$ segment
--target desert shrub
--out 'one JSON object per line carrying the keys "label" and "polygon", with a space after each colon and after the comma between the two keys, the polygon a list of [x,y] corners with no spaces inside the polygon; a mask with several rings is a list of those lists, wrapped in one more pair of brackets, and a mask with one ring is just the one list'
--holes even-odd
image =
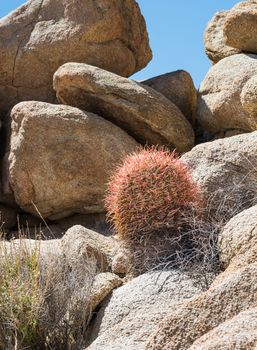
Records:
{"label": "desert shrub", "polygon": [[35,346],[37,342],[40,343],[40,329],[39,320],[43,310],[43,296],[40,284],[40,275],[37,256],[38,253],[36,249],[29,254],[25,246],[21,244],[18,251],[12,246],[3,245],[0,254],[0,349],[21,349]]}
{"label": "desert shrub", "polygon": [[95,261],[89,261],[87,266],[83,265],[74,258],[73,262],[66,261],[65,256],[58,254],[41,255],[40,241],[31,248],[27,240],[21,240],[13,242],[0,242],[0,350],[43,349],[81,349],[86,345],[85,332],[90,316],[90,294],[95,274],[96,266]]}
{"label": "desert shrub", "polygon": [[130,240],[137,239],[144,239],[151,235],[157,235],[167,231],[171,234],[180,229],[186,222],[185,218],[192,213],[200,214],[202,207],[201,195],[198,187],[193,180],[187,167],[175,154],[163,149],[149,148],[151,149],[144,149],[125,158],[124,162],[116,171],[109,183],[106,200],[106,205],[108,212],[108,217],[113,224],[116,232],[119,237]]}

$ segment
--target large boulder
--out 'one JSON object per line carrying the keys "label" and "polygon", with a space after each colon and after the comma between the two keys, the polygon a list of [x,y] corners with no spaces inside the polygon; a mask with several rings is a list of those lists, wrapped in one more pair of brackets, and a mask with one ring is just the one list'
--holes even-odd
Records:
{"label": "large boulder", "polygon": [[257,44],[256,40],[257,32],[257,1],[253,0],[248,1],[244,1],[237,4],[230,10],[226,18],[223,31],[224,33],[225,42],[232,47],[239,49],[245,52],[257,53]]}
{"label": "large boulder", "polygon": [[257,339],[257,308],[250,308],[250,309],[240,313],[231,319],[221,324],[217,327],[212,330],[196,341],[188,350],[227,350],[238,349],[236,350],[256,349]]}
{"label": "large boulder", "polygon": [[247,81],[242,90],[240,95],[240,99],[242,106],[247,113],[255,120],[256,120],[257,116],[257,75],[255,75]]}
{"label": "large boulder", "polygon": [[108,178],[117,164],[129,153],[133,152],[138,145],[134,140],[118,127],[98,116],[72,107],[60,105],[53,105],[42,102],[21,102],[12,109],[11,114],[12,124],[9,157],[6,165],[7,181],[5,188],[7,192],[9,183],[17,203],[22,209],[35,215],[53,219],[61,218],[76,213],[95,213],[104,211],[103,198]]}
{"label": "large boulder", "polygon": [[229,12],[227,11],[218,11],[209,22],[205,30],[204,37],[204,41],[205,51],[207,55],[213,63],[216,63],[222,59],[229,56],[240,53],[240,50],[233,48],[229,46],[225,43],[225,39],[223,33],[224,23]]}
{"label": "large boulder", "polygon": [[161,75],[141,82],[143,84],[149,86],[157,91],[161,93],[177,106],[182,112],[187,119],[193,124],[194,124],[195,115],[196,111],[197,97],[197,91],[194,85],[192,78],[189,73],[183,70],[178,70],[173,72]]}
{"label": "large boulder", "polygon": [[[223,59],[212,67],[207,74],[200,87],[197,112],[197,118],[199,123],[205,128],[214,134],[223,131],[236,129],[237,130],[252,131],[257,129],[257,118],[256,113],[249,113],[249,109],[245,109],[240,96],[244,87],[251,78],[257,74],[257,55],[238,54]],[[250,87],[250,88],[254,95],[254,89]]]}
{"label": "large boulder", "polygon": [[129,76],[144,67],[150,60],[152,56],[149,46],[145,22],[140,12],[138,4],[133,0],[86,0],[82,2],[78,0],[30,0],[0,21],[0,111],[5,111],[19,101],[28,100],[35,100],[52,102],[55,98],[52,87],[52,77],[57,68],[66,62],[83,62],[98,66],[124,76]]}
{"label": "large boulder", "polygon": [[257,307],[257,263],[254,263],[227,275],[220,283],[214,285],[207,291],[183,303],[177,307],[170,310],[170,314],[161,322],[150,337],[144,350],[165,350],[172,349],[187,350],[192,346],[195,341],[219,325],[235,316],[239,313],[253,307]]}
{"label": "large boulder", "polygon": [[164,96],[151,88],[98,68],[84,64],[72,63],[67,63],[59,68],[54,76],[54,89],[56,90],[58,99],[62,103],[74,106],[100,115],[116,124],[124,129],[138,141],[142,143],[167,145],[178,150],[178,152],[183,152],[191,149],[194,143],[194,136],[193,129],[180,110],[170,101]]}
{"label": "large boulder", "polygon": [[219,234],[219,238],[218,242],[220,259],[225,266],[229,265],[233,258],[240,255],[244,254],[252,249],[257,246],[257,205],[241,212],[230,220]]}
{"label": "large boulder", "polygon": [[104,302],[99,311],[90,331],[92,344],[87,349],[94,350],[100,349],[111,350],[124,350],[130,349],[137,350],[144,349],[146,340],[150,335],[155,327],[157,322],[170,312],[178,303],[200,292],[199,288],[193,285],[192,280],[177,271],[165,271],[159,272],[147,273],[136,278],[114,291],[112,295]]}
{"label": "large boulder", "polygon": [[182,160],[188,165],[192,172],[192,176],[199,185],[203,192],[208,208],[213,215],[218,216],[221,220],[225,220],[229,219],[244,209],[251,207],[256,201],[256,195],[257,191],[256,182],[256,173],[257,131],[251,133],[243,134],[198,145],[189,152],[182,156]]}

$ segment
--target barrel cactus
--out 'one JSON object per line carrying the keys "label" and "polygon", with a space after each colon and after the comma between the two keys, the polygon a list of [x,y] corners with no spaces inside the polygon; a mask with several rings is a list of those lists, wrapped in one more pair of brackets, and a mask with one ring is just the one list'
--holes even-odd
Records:
{"label": "barrel cactus", "polygon": [[109,181],[106,199],[106,205],[109,219],[113,224],[115,231],[120,238],[127,239],[141,238],[145,235],[160,234],[163,232],[170,232],[172,235],[176,230],[180,230],[194,214],[198,215],[201,211],[202,203],[200,190],[192,178],[189,170],[185,164],[177,157],[175,153],[164,149],[148,148],[150,149],[144,149],[126,157],[122,165],[116,169],[115,173]]}

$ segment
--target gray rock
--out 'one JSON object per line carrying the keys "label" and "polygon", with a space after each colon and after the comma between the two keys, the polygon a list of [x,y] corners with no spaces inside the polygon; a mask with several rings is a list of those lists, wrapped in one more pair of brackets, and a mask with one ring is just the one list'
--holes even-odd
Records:
{"label": "gray rock", "polygon": [[153,331],[158,321],[180,302],[197,294],[200,290],[194,286],[191,280],[183,275],[176,271],[147,273],[136,278],[130,282],[114,291],[112,295],[105,301],[97,315],[97,317],[91,330],[91,340],[95,341],[87,348],[90,350],[102,349],[109,350],[124,350],[131,349],[135,350],[144,349],[145,342],[148,337]]}

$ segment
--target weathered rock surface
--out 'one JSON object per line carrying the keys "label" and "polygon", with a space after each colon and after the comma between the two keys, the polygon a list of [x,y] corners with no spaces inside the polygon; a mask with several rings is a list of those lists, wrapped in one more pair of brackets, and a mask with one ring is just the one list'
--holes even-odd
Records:
{"label": "weathered rock surface", "polygon": [[225,42],[230,46],[241,50],[245,52],[257,53],[257,44],[256,40],[257,34],[257,2],[254,0],[244,1],[237,4],[230,10],[226,18],[224,25],[224,34]]}
{"label": "weathered rock surface", "polygon": [[234,216],[239,212],[252,206],[256,201],[256,163],[257,141],[257,132],[253,132],[224,139],[217,140],[199,145],[195,147],[189,152],[182,156],[182,160],[186,162],[191,170],[193,177],[202,189],[205,198],[210,209],[214,211],[214,215],[228,219]]}
{"label": "weathered rock surface", "polygon": [[197,97],[197,91],[195,87],[192,79],[189,73],[183,70],[178,70],[173,72],[161,75],[141,82],[143,84],[149,86],[157,91],[161,93],[177,106],[183,113],[186,118],[193,124],[194,124],[195,115],[196,111]]}
{"label": "weathered rock surface", "polygon": [[213,17],[208,24],[205,30],[204,37],[205,52],[212,62],[216,63],[222,59],[229,56],[240,53],[240,50],[233,48],[229,46],[225,43],[225,39],[223,33],[224,23],[229,12],[227,11],[218,11]]}
{"label": "weathered rock surface", "polygon": [[220,61],[210,69],[200,87],[199,93],[197,113],[197,119],[202,126],[211,132],[215,133],[232,129],[241,129],[247,131],[252,131],[257,129],[257,119],[256,114],[249,113],[243,106],[241,100],[240,95],[245,85],[250,78],[257,74],[257,56],[255,55],[238,54],[226,58]]}
{"label": "weathered rock surface", "polygon": [[252,117],[255,121],[256,120],[257,114],[257,75],[255,75],[247,81],[242,90],[240,96],[240,100],[243,107]]}
{"label": "weathered rock surface", "polygon": [[90,305],[91,310],[95,310],[98,305],[100,305],[103,300],[116,288],[120,287],[123,283],[121,278],[120,278],[115,274],[108,272],[104,272],[106,273],[100,273],[95,277],[91,292]]}
{"label": "weathered rock surface", "polygon": [[257,307],[257,264],[254,263],[227,275],[225,279],[220,283],[211,287],[208,291],[187,301],[170,311],[170,314],[162,321],[149,339],[148,343],[144,350],[165,350],[172,349],[187,350],[198,339],[219,325],[235,316],[239,313],[253,307]]}
{"label": "weathered rock surface", "polygon": [[241,212],[230,220],[219,235],[219,243],[218,241],[220,259],[227,267],[233,258],[239,255],[244,254],[252,248],[257,247],[257,205]]}
{"label": "weathered rock surface", "polygon": [[68,257],[74,257],[78,260],[84,261],[87,257],[95,260],[100,272],[106,272],[110,271],[111,261],[112,256],[115,255],[115,241],[113,237],[106,237],[93,231],[83,227],[79,225],[76,225],[68,230],[63,238],[61,243],[64,254]]}
{"label": "weathered rock surface", "polygon": [[125,130],[137,140],[142,143],[167,145],[176,149],[181,152],[191,149],[194,143],[194,136],[193,129],[180,110],[170,101],[164,96],[151,88],[95,67],[84,64],[72,63],[67,63],[59,68],[54,76],[54,89],[56,90],[58,99],[62,103],[74,106],[100,115],[116,124]]}
{"label": "weathered rock surface", "polygon": [[147,273],[136,278],[127,284],[119,288],[113,292],[112,296],[106,300],[99,311],[95,322],[93,326],[91,339],[95,341],[87,348],[93,350],[97,349],[114,350],[131,349],[135,350],[144,349],[145,342],[147,338],[152,332],[155,327],[157,322],[173,308],[178,303],[200,292],[200,290],[193,285],[191,280],[175,271],[171,272],[163,272]]}
{"label": "weathered rock surface", "polygon": [[7,179],[14,193],[17,204],[26,211],[36,215],[40,212],[43,217],[55,219],[71,215],[73,213],[95,213],[104,211],[103,204],[103,198],[107,181],[116,164],[126,155],[135,150],[138,144],[122,130],[100,117],[69,106],[53,105],[41,102],[22,102],[14,107],[11,113],[12,123],[10,151],[8,161],[9,170]]}
{"label": "weathered rock surface", "polygon": [[145,24],[138,5],[134,0],[86,0],[82,2],[78,0],[30,0],[6,17],[0,21],[0,111],[5,111],[18,102],[25,100],[54,101],[54,94],[52,88],[52,78],[53,74],[59,66],[67,62],[83,62],[98,66],[124,76],[128,76],[144,67],[152,57]]}
{"label": "weathered rock surface", "polygon": [[246,311],[240,313],[231,319],[223,323],[209,332],[199,339],[191,346],[189,350],[230,350],[234,349],[241,350],[252,349],[252,350],[256,349],[257,341],[257,308],[253,308]]}

